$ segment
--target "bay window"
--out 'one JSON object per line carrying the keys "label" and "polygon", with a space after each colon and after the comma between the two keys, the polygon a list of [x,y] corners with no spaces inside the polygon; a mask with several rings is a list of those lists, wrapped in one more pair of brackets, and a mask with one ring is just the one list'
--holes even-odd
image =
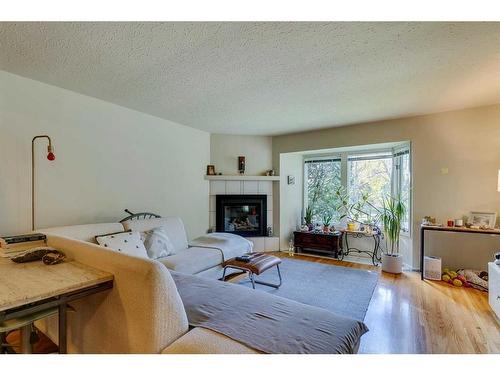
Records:
{"label": "bay window", "polygon": [[[324,215],[333,215],[333,223],[340,224],[340,216],[336,209],[339,205],[335,192],[342,186],[347,192],[350,204],[354,204],[362,200],[363,195],[368,195],[370,203],[377,207],[382,207],[384,199],[388,196],[396,196],[400,194],[407,208],[407,212],[402,229],[403,233],[410,232],[411,193],[411,168],[409,143],[396,148],[373,151],[364,151],[360,149],[355,152],[346,152],[318,157],[309,157],[304,160],[304,210],[309,206],[313,211],[313,223],[321,223]],[[369,205],[365,205],[362,211],[357,215],[356,220],[363,223],[370,222],[376,215],[376,209]]]}

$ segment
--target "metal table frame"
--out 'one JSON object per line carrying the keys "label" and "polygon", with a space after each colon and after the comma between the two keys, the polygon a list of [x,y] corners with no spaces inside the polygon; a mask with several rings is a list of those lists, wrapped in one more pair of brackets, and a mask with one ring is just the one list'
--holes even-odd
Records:
{"label": "metal table frame", "polygon": [[[345,250],[343,245],[340,253],[339,260],[343,260],[345,256],[349,255],[351,251],[355,251],[358,253],[363,253],[369,255],[371,259],[374,266],[377,266],[381,261],[380,246],[383,234],[378,232],[369,234],[362,232],[356,232],[342,231],[342,239],[345,244]],[[349,246],[348,239],[349,236],[352,236],[353,238],[372,237],[374,241],[374,246],[372,251],[363,250]]]}
{"label": "metal table frame", "polygon": [[62,354],[67,354],[67,315],[68,303],[112,288],[113,286],[113,280],[109,280],[90,287],[86,287],[70,292],[61,294],[57,296],[48,298],[32,303],[8,309],[0,312],[0,322],[16,318],[20,318],[37,312],[56,307],[58,308],[58,321],[59,353]]}
{"label": "metal table frame", "polygon": [[500,231],[496,230],[489,230],[469,229],[461,227],[454,227],[432,226],[422,225],[420,231],[420,268],[421,280],[425,279],[424,278],[424,266],[425,244],[425,231],[449,232],[460,233],[485,234],[490,235],[500,235]]}
{"label": "metal table frame", "polygon": [[273,287],[278,289],[282,284],[282,278],[279,266],[279,264],[276,265],[278,275],[279,277],[279,282],[278,284],[274,284],[262,281],[256,280],[253,272],[247,268],[241,267],[234,265],[228,265],[224,266],[222,278],[219,280],[224,281],[225,281],[226,277],[226,272],[227,268],[236,269],[242,271],[242,273],[248,273],[249,278],[252,283],[252,286],[254,290],[255,288],[255,284],[258,284]]}

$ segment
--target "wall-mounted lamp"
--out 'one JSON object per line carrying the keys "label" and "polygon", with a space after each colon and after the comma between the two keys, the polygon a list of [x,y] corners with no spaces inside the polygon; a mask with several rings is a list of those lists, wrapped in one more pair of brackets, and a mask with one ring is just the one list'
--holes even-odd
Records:
{"label": "wall-mounted lamp", "polygon": [[54,149],[53,148],[51,138],[47,135],[41,135],[35,136],[32,140],[32,148],[31,152],[32,160],[31,170],[32,174],[31,196],[32,212],[31,222],[32,226],[32,230],[35,230],[35,157],[34,155],[35,141],[40,138],[45,138],[48,140],[47,155],[47,159],[50,161],[54,161],[55,159]]}

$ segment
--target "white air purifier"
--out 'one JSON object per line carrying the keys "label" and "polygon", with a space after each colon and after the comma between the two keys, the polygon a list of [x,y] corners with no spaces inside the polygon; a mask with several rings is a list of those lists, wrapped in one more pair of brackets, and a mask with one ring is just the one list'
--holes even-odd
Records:
{"label": "white air purifier", "polygon": [[429,256],[424,256],[424,278],[430,280],[441,280],[442,270],[441,271],[442,263],[441,258],[437,257]]}

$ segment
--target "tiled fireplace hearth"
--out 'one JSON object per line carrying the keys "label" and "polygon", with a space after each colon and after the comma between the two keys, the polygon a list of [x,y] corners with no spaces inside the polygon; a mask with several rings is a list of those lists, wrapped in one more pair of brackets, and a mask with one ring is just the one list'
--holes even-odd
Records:
{"label": "tiled fireplace hearth", "polygon": [[[218,231],[225,228],[227,232],[234,232],[245,236],[246,238],[254,243],[254,251],[279,251],[279,236],[267,237],[267,226],[274,230],[273,221],[273,184],[278,182],[270,180],[250,180],[248,176],[243,176],[242,180],[237,180],[238,176],[227,176],[231,179],[224,180],[222,176],[217,176],[218,180],[210,180],[211,175],[206,177],[210,179],[209,206],[209,225],[211,230]],[[217,223],[217,196],[219,196],[219,203],[226,198],[229,203],[224,212],[219,206],[219,223]],[[248,204],[239,204],[238,199],[246,197],[253,198],[247,201]],[[258,224],[265,226],[256,233],[254,227],[256,228]],[[228,217],[224,220],[221,215],[225,212]],[[238,198],[232,201],[231,197]],[[258,212],[261,208],[263,212]]]}

